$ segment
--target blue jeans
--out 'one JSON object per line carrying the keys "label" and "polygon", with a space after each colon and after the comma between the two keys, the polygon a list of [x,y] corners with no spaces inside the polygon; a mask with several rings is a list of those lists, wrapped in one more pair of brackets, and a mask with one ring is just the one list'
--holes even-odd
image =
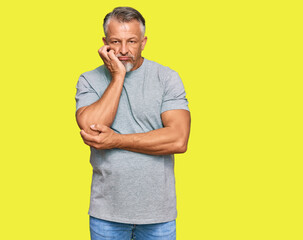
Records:
{"label": "blue jeans", "polygon": [[90,216],[90,228],[91,240],[176,240],[176,220],[171,221],[162,223],[150,224],[128,224],[109,221],[96,218]]}

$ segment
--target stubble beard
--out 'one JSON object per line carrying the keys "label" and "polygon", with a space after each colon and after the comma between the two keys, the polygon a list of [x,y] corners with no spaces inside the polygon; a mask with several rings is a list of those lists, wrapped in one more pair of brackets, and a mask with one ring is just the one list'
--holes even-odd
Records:
{"label": "stubble beard", "polygon": [[[123,60],[121,61],[124,66],[126,70],[126,72],[130,72],[133,67],[134,67],[134,63],[127,61],[123,61]],[[128,57],[132,58],[132,61],[134,61],[134,56],[132,55],[125,55]],[[123,55],[120,54],[116,55],[116,57],[123,57],[121,56]]]}
{"label": "stubble beard", "polygon": [[126,70],[126,72],[130,72],[131,70],[134,66],[134,64],[130,62],[126,61],[121,61],[124,66]]}

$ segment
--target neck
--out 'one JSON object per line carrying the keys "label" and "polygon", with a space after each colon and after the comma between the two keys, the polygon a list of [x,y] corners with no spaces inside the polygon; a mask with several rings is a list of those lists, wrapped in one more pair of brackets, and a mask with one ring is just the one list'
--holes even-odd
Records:
{"label": "neck", "polygon": [[142,56],[141,56],[138,62],[138,65],[134,67],[131,71],[138,69],[142,64],[144,59]]}

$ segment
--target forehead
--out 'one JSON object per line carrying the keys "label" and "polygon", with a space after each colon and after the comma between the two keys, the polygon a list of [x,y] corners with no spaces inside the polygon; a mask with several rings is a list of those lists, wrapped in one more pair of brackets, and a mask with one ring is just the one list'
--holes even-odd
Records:
{"label": "forehead", "polygon": [[118,20],[114,19],[110,19],[110,20],[107,27],[107,37],[133,37],[131,36],[135,37],[135,36],[140,38],[141,34],[141,28],[140,23],[136,20],[132,20],[128,22],[119,22]]}

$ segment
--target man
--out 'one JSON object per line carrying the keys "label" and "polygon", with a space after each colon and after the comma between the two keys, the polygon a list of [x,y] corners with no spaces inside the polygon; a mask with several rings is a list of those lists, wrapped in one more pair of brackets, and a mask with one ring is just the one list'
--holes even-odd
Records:
{"label": "man", "polygon": [[190,115],[183,85],[178,73],[171,69],[142,57],[141,54],[147,41],[145,34],[145,20],[137,10],[127,7],[118,7],[106,16],[103,24],[105,35],[103,39],[104,45],[97,51],[105,64],[93,70],[81,74],[77,83],[76,104],[76,118],[81,131],[81,135],[85,143],[90,146],[91,154],[90,159],[93,169],[89,215],[91,236],[92,240],[110,239],[129,240],[133,237],[137,240],[176,239],[176,226],[175,220],[177,216],[174,169],[174,153],[181,153],[186,152],[190,129]]}

